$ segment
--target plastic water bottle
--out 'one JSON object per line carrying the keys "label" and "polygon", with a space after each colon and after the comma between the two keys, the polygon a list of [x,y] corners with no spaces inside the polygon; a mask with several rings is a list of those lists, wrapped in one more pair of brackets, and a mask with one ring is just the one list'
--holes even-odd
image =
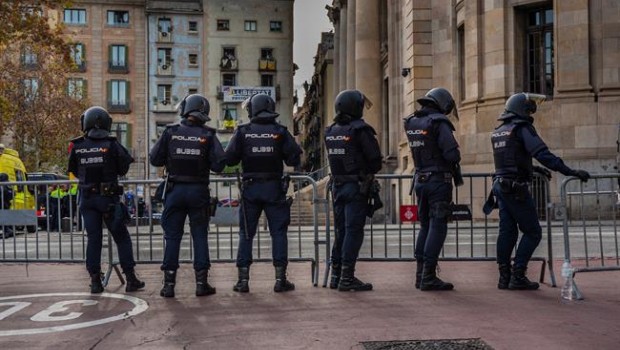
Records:
{"label": "plastic water bottle", "polygon": [[564,284],[561,291],[561,296],[563,300],[574,300],[573,281],[573,269],[568,261],[565,261],[562,266],[562,276],[564,279]]}

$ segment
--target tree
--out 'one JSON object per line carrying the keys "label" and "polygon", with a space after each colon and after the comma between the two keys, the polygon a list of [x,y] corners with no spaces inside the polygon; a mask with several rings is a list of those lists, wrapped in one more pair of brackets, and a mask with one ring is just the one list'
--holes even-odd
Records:
{"label": "tree", "polygon": [[29,171],[49,170],[54,171],[63,171],[66,161],[68,140],[80,132],[79,116],[86,107],[85,93],[76,81],[69,82],[69,77],[76,67],[71,58],[71,43],[64,40],[62,36],[62,27],[47,15],[63,7],[67,2],[58,0],[24,1],[0,1],[0,19],[4,25],[0,27],[0,64],[3,68],[0,73],[0,134],[9,136]]}

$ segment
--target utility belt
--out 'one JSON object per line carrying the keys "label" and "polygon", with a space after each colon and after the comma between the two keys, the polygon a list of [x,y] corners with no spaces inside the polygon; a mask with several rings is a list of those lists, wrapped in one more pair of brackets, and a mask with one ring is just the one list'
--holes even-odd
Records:
{"label": "utility belt", "polygon": [[243,175],[242,186],[247,186],[252,183],[261,183],[275,181],[281,181],[281,188],[283,193],[287,193],[289,188],[290,182],[290,175],[285,175],[273,173],[252,173]]}
{"label": "utility belt", "polygon": [[529,193],[530,182],[516,179],[502,177],[498,177],[494,180],[499,183],[502,193],[513,194],[517,200],[524,200]]}
{"label": "utility belt", "polygon": [[415,173],[414,178],[415,182],[419,183],[438,182],[452,183],[452,179],[453,177],[452,173],[448,172],[440,172],[442,171],[434,172],[425,172],[419,171]]}
{"label": "utility belt", "polygon": [[124,187],[115,182],[106,182],[104,183],[88,185],[79,185],[80,189],[86,193],[102,195],[103,196],[113,196],[122,195],[124,192]]}
{"label": "utility belt", "polygon": [[207,176],[199,176],[179,175],[169,175],[169,177],[168,181],[174,183],[203,183],[208,184],[209,182],[209,177]]}
{"label": "utility belt", "polygon": [[362,180],[359,175],[331,175],[331,182],[336,185],[340,185],[346,183],[355,182],[359,182]]}

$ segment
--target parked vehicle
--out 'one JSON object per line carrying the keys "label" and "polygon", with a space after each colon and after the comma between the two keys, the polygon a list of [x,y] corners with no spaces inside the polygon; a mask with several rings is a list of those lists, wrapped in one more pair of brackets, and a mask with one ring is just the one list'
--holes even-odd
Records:
{"label": "parked vehicle", "polygon": [[[36,191],[34,185],[31,189],[31,192],[37,196],[36,204],[37,224],[42,229],[47,229],[47,218],[50,214],[50,220],[58,220],[58,214],[55,210],[51,213],[48,209],[48,197],[52,191],[56,189],[56,186],[44,185],[36,185]],[[35,173],[27,173],[27,177],[28,181],[44,181],[69,180],[68,176],[60,174],[39,172]],[[68,212],[68,197],[67,200],[61,200],[60,212]],[[52,202],[58,200],[50,196],[49,201],[50,207],[54,207],[58,204]],[[75,198],[70,198],[74,201],[75,201]]]}
{"label": "parked vehicle", "polygon": [[[10,182],[27,181],[26,169],[16,150],[8,148],[4,148],[3,152],[0,155],[0,173],[7,173]],[[13,188],[14,197],[11,203],[10,209],[35,209],[35,201],[33,193],[26,186],[20,185],[14,185]],[[35,232],[37,227],[33,225],[26,227],[28,232]]]}

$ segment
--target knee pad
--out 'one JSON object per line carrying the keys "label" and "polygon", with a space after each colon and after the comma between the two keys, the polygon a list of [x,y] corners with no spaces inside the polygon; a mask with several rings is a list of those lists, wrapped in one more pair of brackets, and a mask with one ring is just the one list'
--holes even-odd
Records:
{"label": "knee pad", "polygon": [[430,213],[429,213],[431,218],[444,219],[448,218],[451,214],[451,206],[449,202],[437,202],[432,204],[430,209]]}

